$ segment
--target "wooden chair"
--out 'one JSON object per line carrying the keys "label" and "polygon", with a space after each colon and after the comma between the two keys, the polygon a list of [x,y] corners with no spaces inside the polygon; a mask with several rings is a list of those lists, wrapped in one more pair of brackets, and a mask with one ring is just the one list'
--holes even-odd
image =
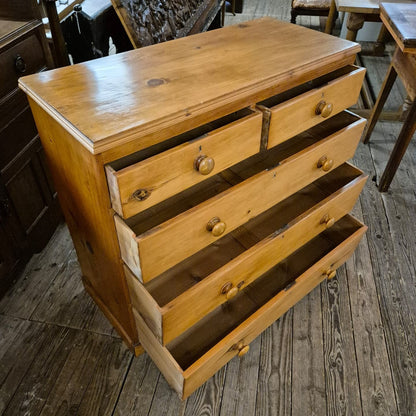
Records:
{"label": "wooden chair", "polygon": [[327,24],[325,32],[330,33],[332,32],[333,25],[338,15],[335,7],[330,8],[332,2],[334,7],[334,0],[292,0],[291,9],[291,23],[296,23],[296,19],[298,15],[319,16],[327,16],[330,20],[329,24]]}

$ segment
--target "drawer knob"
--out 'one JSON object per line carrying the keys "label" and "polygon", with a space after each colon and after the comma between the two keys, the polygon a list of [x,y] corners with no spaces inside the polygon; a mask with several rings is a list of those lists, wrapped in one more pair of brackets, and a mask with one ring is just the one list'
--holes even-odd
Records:
{"label": "drawer knob", "polygon": [[333,109],[333,105],[330,103],[325,102],[327,101],[321,100],[317,105],[315,111],[316,115],[320,115],[324,118],[326,118],[331,114]]}
{"label": "drawer knob", "polygon": [[214,159],[210,157],[203,155],[201,155],[196,158],[194,162],[194,166],[197,171],[203,175],[207,175],[212,172],[213,168],[214,170],[215,163]]}
{"label": "drawer knob", "polygon": [[336,270],[328,269],[324,274],[326,275],[327,279],[331,279],[335,277],[336,275]]}
{"label": "drawer knob", "polygon": [[226,228],[226,224],[220,220],[221,219],[217,217],[213,217],[207,224],[206,229],[211,232],[213,236],[217,237],[223,234]]}
{"label": "drawer knob", "polygon": [[241,357],[248,353],[250,347],[248,346],[250,345],[245,345],[241,342],[237,345],[238,355],[240,357]]}
{"label": "drawer knob", "polygon": [[227,300],[229,300],[233,298],[237,295],[238,291],[238,288],[234,286],[231,282],[228,282],[224,284],[221,289],[221,293],[225,295]]}
{"label": "drawer knob", "polygon": [[329,216],[329,214],[327,214],[321,219],[320,223],[323,224],[325,224],[326,228],[329,228],[333,226],[335,222],[335,218]]}
{"label": "drawer knob", "polygon": [[15,59],[15,67],[17,72],[21,74],[25,73],[26,69],[26,64],[23,58],[18,54]]}
{"label": "drawer knob", "polygon": [[318,160],[317,167],[322,169],[324,171],[328,171],[332,168],[334,163],[332,159],[328,159],[328,157],[327,156],[323,156]]}

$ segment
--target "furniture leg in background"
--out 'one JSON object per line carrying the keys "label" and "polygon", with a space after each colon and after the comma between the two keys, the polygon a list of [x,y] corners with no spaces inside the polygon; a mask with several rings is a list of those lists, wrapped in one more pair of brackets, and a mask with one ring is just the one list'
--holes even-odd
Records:
{"label": "furniture leg in background", "polygon": [[380,181],[379,188],[381,192],[387,191],[403,157],[416,129],[416,11],[416,3],[391,4],[382,3],[380,7],[381,11],[381,19],[388,30],[396,41],[397,47],[390,66],[368,124],[367,129],[363,137],[363,142],[368,144],[371,134],[381,112],[383,106],[390,92],[397,75],[400,77],[410,97],[410,106],[402,128],[383,174]]}

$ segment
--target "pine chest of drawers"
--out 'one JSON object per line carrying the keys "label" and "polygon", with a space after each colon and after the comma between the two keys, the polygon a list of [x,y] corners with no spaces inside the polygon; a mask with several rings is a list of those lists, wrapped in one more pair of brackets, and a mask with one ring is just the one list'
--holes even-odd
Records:
{"label": "pine chest of drawers", "polygon": [[356,102],[365,71],[353,65],[358,44],[267,18],[21,79],[20,86],[28,95],[82,269],[84,286],[137,355],[143,346],[180,397],[187,397],[230,359],[248,352],[250,342],[325,278],[333,278],[336,268],[352,253],[367,227],[349,215],[367,177],[346,161],[352,157],[366,122],[345,109]]}

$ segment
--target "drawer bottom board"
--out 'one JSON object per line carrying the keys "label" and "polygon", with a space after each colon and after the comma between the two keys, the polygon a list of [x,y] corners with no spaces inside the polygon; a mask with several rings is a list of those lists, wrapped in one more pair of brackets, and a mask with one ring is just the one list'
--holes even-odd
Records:
{"label": "drawer bottom board", "polygon": [[247,345],[265,329],[323,280],[327,277],[326,273],[339,267],[352,253],[367,228],[348,214],[340,220],[332,227],[316,237],[246,288],[237,296],[211,313],[183,334],[164,347],[160,344],[146,325],[138,312],[134,310],[140,338],[142,344],[171,385],[184,399],[203,383],[239,352],[237,345]]}

